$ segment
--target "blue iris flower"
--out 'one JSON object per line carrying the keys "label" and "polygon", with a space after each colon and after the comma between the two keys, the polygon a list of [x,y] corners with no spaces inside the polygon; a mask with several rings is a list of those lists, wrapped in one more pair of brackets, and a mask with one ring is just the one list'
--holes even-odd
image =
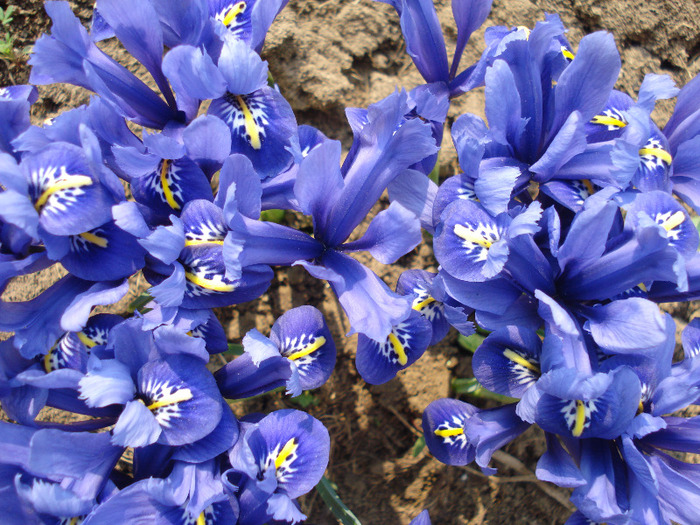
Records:
{"label": "blue iris flower", "polygon": [[320,480],[327,466],[330,443],[328,432],[320,421],[305,413],[297,410],[279,410],[261,418],[255,418],[253,423],[244,423],[241,437],[229,453],[231,468],[223,474],[226,483],[233,494],[237,497],[240,507],[239,525],[255,525],[274,520],[296,523],[307,518],[299,509],[296,499],[311,490]]}
{"label": "blue iris flower", "polygon": [[347,238],[365,217],[386,187],[403,169],[435,152],[429,126],[417,119],[405,120],[407,98],[405,93],[398,92],[370,107],[367,122],[356,139],[355,154],[343,165],[344,177],[340,168],[340,144],[328,140],[311,150],[301,163],[293,190],[301,210],[314,218],[314,237],[285,226],[253,220],[242,214],[233,215],[229,222],[231,229],[224,244],[227,270],[233,277],[239,275],[240,267],[257,264],[302,265],[314,276],[330,282],[349,318],[354,331],[360,332],[377,341],[384,341],[393,327],[405,319],[411,309],[410,300],[392,293],[379,278],[344,252],[366,250],[381,262],[390,263],[417,245],[420,240],[419,222],[413,214],[396,202],[377,215],[362,238],[346,244]]}

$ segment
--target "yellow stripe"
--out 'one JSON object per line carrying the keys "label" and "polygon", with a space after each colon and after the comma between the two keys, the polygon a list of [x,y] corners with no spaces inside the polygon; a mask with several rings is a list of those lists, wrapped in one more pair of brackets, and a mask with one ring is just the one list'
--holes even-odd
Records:
{"label": "yellow stripe", "polygon": [[46,373],[50,373],[52,370],[50,362],[51,361],[52,351],[53,353],[55,347],[51,349],[50,349],[43,359],[44,368],[46,372]]}
{"label": "yellow stripe", "polygon": [[198,517],[197,516],[196,525],[206,525],[206,520],[205,513],[203,510]]}
{"label": "yellow stripe", "polygon": [[236,4],[232,7],[229,10],[223,19],[223,25],[229,26],[237,16],[244,12],[246,8],[246,2],[242,1]]}
{"label": "yellow stripe", "polygon": [[77,332],[76,334],[79,339],[87,348],[91,348],[97,345],[97,343],[91,339],[86,335],[82,332]]}
{"label": "yellow stripe", "polygon": [[150,405],[147,406],[148,409],[152,411],[161,407],[168,406],[182,402],[192,399],[193,395],[190,389],[183,388],[170,395],[166,396],[160,400],[156,401]]}
{"label": "yellow stripe", "polygon": [[163,159],[162,164],[160,176],[160,181],[166,200],[170,207],[176,210],[180,210],[180,205],[175,201],[174,196],[169,184],[167,176],[168,169],[170,165],[170,159]]}
{"label": "yellow stripe", "polygon": [[295,360],[306,356],[312,353],[322,347],[326,342],[325,337],[320,336],[311,344],[307,345],[299,351],[290,354],[287,358],[291,360]]}
{"label": "yellow stripe", "polygon": [[407,364],[408,359],[406,354],[404,348],[396,336],[391,332],[388,337],[388,338],[392,345],[394,350],[398,357],[399,364],[403,366]]}
{"label": "yellow stripe", "polygon": [[49,198],[54,194],[62,190],[80,187],[90,185],[92,184],[92,180],[90,177],[82,175],[71,175],[66,178],[60,179],[44,191],[34,205],[35,210],[39,212],[41,208],[45,205]]}
{"label": "yellow stripe", "polygon": [[576,400],[576,414],[574,427],[572,430],[572,435],[575,437],[580,437],[584,429],[586,410],[583,401],[579,400]]}
{"label": "yellow stripe", "polygon": [[464,434],[463,428],[449,428],[447,429],[439,429],[434,431],[435,435],[442,437],[451,437]]}
{"label": "yellow stripe", "polygon": [[276,469],[279,469],[281,465],[285,462],[289,455],[293,453],[296,450],[297,446],[295,442],[295,438],[290,438],[284,446],[280,452],[277,456],[275,460],[275,465]]}
{"label": "yellow stripe", "polygon": [[503,353],[504,356],[510,360],[538,374],[541,374],[540,368],[530,362],[517,353],[507,348]]}
{"label": "yellow stripe", "polygon": [[221,245],[225,244],[223,240],[210,240],[190,239],[186,239],[185,242],[185,246],[194,246],[208,244],[214,244]]}
{"label": "yellow stripe", "polygon": [[594,187],[593,186],[589,179],[583,179],[582,182],[588,191],[591,195],[595,193]]}
{"label": "yellow stripe", "polygon": [[591,123],[609,126],[614,126],[620,128],[624,127],[628,124],[623,121],[616,118],[603,115],[596,115],[591,119]]}
{"label": "yellow stripe", "polygon": [[87,241],[100,247],[105,248],[108,246],[108,242],[106,238],[101,237],[92,233],[85,232],[78,235]]}
{"label": "yellow stripe", "polygon": [[185,275],[186,279],[196,285],[208,290],[222,292],[230,292],[236,290],[237,284],[215,283],[214,281],[202,278],[190,272],[186,272]]}
{"label": "yellow stripe", "polygon": [[493,244],[490,241],[480,236],[471,230],[459,224],[454,225],[454,233],[459,237],[469,242],[483,247],[488,249]]}
{"label": "yellow stripe", "polygon": [[246,131],[250,137],[250,143],[253,148],[257,150],[261,148],[261,144],[260,133],[257,125],[249,108],[241,96],[237,95],[236,97],[239,105],[244,115],[245,127]]}
{"label": "yellow stripe", "polygon": [[661,148],[643,148],[639,150],[639,155],[642,156],[648,155],[656,157],[660,159],[666,163],[670,165],[672,162],[672,156],[665,150]]}
{"label": "yellow stripe", "polygon": [[663,228],[668,232],[681,224],[685,219],[685,215],[681,210],[677,211],[662,223]]}
{"label": "yellow stripe", "polygon": [[420,311],[428,305],[435,301],[436,300],[432,297],[428,297],[428,298],[414,305],[413,306],[412,308],[417,311]]}
{"label": "yellow stripe", "polygon": [[564,47],[562,45],[561,53],[562,51],[563,56],[571,60],[575,59],[575,55],[570,51]]}

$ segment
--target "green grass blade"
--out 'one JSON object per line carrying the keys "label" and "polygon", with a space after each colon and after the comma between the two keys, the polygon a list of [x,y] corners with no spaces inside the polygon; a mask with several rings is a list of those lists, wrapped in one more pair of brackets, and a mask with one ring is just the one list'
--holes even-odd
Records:
{"label": "green grass blade", "polygon": [[337,486],[327,478],[324,475],[316,488],[317,491],[335,517],[344,525],[361,525],[361,523],[348,507],[341,501],[336,492]]}
{"label": "green grass blade", "polygon": [[504,403],[511,403],[519,401],[518,399],[494,393],[486,389],[480,384],[476,378],[456,378],[451,381],[451,386],[456,394],[463,394],[484,399],[489,399]]}

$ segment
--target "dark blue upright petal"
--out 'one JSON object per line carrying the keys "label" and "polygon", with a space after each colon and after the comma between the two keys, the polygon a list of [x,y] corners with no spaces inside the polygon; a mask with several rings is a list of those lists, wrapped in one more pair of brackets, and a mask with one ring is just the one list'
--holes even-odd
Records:
{"label": "dark blue upright petal", "polygon": [[446,50],[441,28],[432,0],[402,0],[399,11],[402,31],[406,44],[406,50],[413,60],[417,68],[425,80],[429,83],[448,80],[449,74]]}
{"label": "dark blue upright petal", "polygon": [[542,372],[555,368],[564,367],[586,373],[591,371],[591,362],[584,338],[583,330],[578,320],[565,308],[550,297],[536,289],[535,296],[538,301],[538,313],[545,323],[545,338],[540,359]]}
{"label": "dark blue upright petal", "polygon": [[579,111],[575,111],[570,114],[539,159],[530,168],[534,175],[533,179],[538,182],[545,182],[556,176],[562,167],[579,154],[585,152],[587,144],[585,133],[584,121]]}
{"label": "dark blue upright petal", "polygon": [[570,455],[566,451],[557,437],[549,433],[546,433],[547,451],[540,458],[537,464],[536,474],[538,479],[551,482],[561,487],[576,487],[584,485],[587,482],[583,478],[579,469]]}
{"label": "dark blue upright petal", "polygon": [[450,78],[454,78],[457,72],[462,52],[472,33],[482,25],[486,19],[491,9],[492,0],[456,0],[452,2],[452,12],[457,28],[457,41],[453,59],[450,70]]}
{"label": "dark blue upright petal", "polygon": [[422,238],[419,221],[416,216],[397,202],[392,202],[388,209],[383,210],[374,217],[364,235],[358,240],[342,245],[343,251],[369,251],[373,257],[384,264],[392,264],[400,257],[409,252],[421,242]]}
{"label": "dark blue upright petal", "polygon": [[355,228],[365,217],[390,182],[407,168],[429,156],[437,151],[430,125],[418,119],[405,120],[404,116],[408,113],[407,98],[405,92],[398,92],[369,107],[368,112],[368,119],[361,129],[357,131],[354,146],[355,155],[348,154],[343,167],[345,184],[334,204],[329,216],[327,230],[316,230],[317,237],[330,246],[337,246],[346,240]]}
{"label": "dark blue upright petal", "polygon": [[216,205],[223,209],[226,221],[231,222],[236,213],[240,212],[243,216],[253,219],[259,219],[261,211],[262,183],[251,162],[247,157],[241,154],[234,154],[226,157],[219,173],[219,185],[216,197],[214,201]]}
{"label": "dark blue upright petal", "polygon": [[25,100],[17,100],[7,99],[0,96],[0,118],[2,118],[3,125],[0,129],[0,152],[4,152],[16,156],[15,149],[11,143],[22,133],[29,128],[30,124],[29,118],[30,104]]}
{"label": "dark blue upright petal", "polygon": [[700,503],[698,495],[700,491],[700,473],[697,465],[682,462],[670,456],[658,452],[648,458],[656,476],[659,487],[659,505],[664,514],[668,519],[681,523],[693,523],[697,518],[696,507]]}
{"label": "dark blue upright petal", "polygon": [[223,47],[217,65],[226,82],[228,92],[232,95],[246,95],[259,89],[266,84],[268,73],[267,63],[262,60],[259,55],[241,40],[234,38],[225,38]]}
{"label": "dark blue upright petal", "polygon": [[587,122],[603,108],[618,77],[621,64],[619,53],[616,48],[613,35],[602,32],[597,32],[586,36],[581,40],[578,51],[573,61],[561,74],[554,89],[554,107],[555,115],[550,132],[550,137],[557,133],[571,113],[575,111],[580,112],[583,122]]}
{"label": "dark blue upright petal", "polygon": [[673,160],[673,174],[671,178],[673,185],[673,192],[696,211],[700,208],[700,157],[697,153],[700,143],[700,136],[699,136],[685,142],[678,147]]}
{"label": "dark blue upright petal", "polygon": [[420,171],[410,169],[405,171],[390,183],[387,189],[390,201],[393,202],[398,202],[420,219],[421,227],[430,233],[434,233],[433,206],[438,190],[437,185]]}
{"label": "dark blue upright petal", "polygon": [[99,0],[97,4],[100,14],[112,29],[122,45],[130,53],[147,69],[170,105],[174,108],[175,102],[170,87],[161,68],[163,52],[163,37],[156,10],[151,2],[142,0]]}
{"label": "dark blue upright petal", "polygon": [[31,80],[35,84],[47,84],[59,82],[67,82],[87,88],[99,94],[117,108],[125,116],[142,125],[153,128],[163,128],[168,121],[177,119],[175,107],[170,107],[154,92],[125,68],[99,50],[92,41],[80,22],[73,14],[67,2],[46,3],[45,9],[52,19],[52,35],[41,37],[34,47],[30,62],[33,66]]}
{"label": "dark blue upright petal", "polygon": [[231,152],[231,137],[227,125],[220,119],[210,115],[201,115],[191,122],[183,132],[183,141],[187,150],[187,156],[197,163],[210,179],[215,172],[221,169],[222,165]]}
{"label": "dark blue upright petal", "polygon": [[497,60],[487,69],[485,77],[486,83],[486,99],[485,110],[493,140],[504,145],[519,144],[526,125],[528,121],[522,117],[521,102],[521,95],[518,90],[513,73],[506,61],[502,60]]}
{"label": "dark blue upright petal", "polygon": [[204,100],[218,98],[226,92],[226,81],[210,56],[195,46],[182,45],[170,50],[163,59],[163,72],[168,78],[177,93],[182,93],[195,99]]}
{"label": "dark blue upright petal", "polygon": [[671,146],[671,150],[674,155],[677,147],[686,141],[697,135],[700,130],[697,117],[699,108],[698,101],[700,98],[700,77],[696,76],[681,89],[677,99],[673,114],[664,128],[664,135],[669,138]]}
{"label": "dark blue upright petal", "polygon": [[342,190],[344,183],[340,170],[341,144],[336,141],[325,140],[306,155],[301,162],[294,186],[294,192],[302,212],[311,216],[314,220],[314,228],[318,231],[326,231],[330,228],[329,217],[339,194]]}
{"label": "dark blue upright petal", "polygon": [[248,2],[253,3],[251,15],[251,46],[256,52],[260,53],[264,44],[266,35],[269,28],[278,14],[287,4],[289,0],[266,0],[268,1]]}

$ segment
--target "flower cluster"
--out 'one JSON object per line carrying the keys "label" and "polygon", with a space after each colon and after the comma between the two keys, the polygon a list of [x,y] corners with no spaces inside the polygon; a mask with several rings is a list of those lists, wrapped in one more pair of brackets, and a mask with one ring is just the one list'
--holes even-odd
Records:
{"label": "flower cluster", "polygon": [[[451,326],[468,336],[478,327],[491,333],[473,355],[473,373],[482,386],[515,402],[488,410],[451,398],[427,406],[423,420],[426,444],[438,460],[459,466],[475,461],[489,474],[491,455],[535,423],[545,432],[548,448],[537,465],[538,478],[574,489],[572,499],[579,509],[569,522],[696,524],[700,490],[700,470],[667,452],[699,452],[698,418],[672,415],[700,401],[700,324],[694,320],[683,331],[684,359],[674,361],[676,323],[657,303],[700,299],[699,235],[687,209],[700,210],[700,80],[694,79],[680,91],[667,76],[648,74],[635,99],[614,89],[621,63],[612,35],[597,32],[582,39],[575,54],[558,16],[549,15],[532,29],[488,28],[482,57],[460,72],[461,57],[470,37],[490,13],[491,0],[452,0],[458,40],[451,65],[432,0],[388,0],[399,14],[407,50],[426,83],[407,92],[399,90],[369,107],[346,110],[354,141],[343,160],[340,143],[298,122],[260,56],[267,31],[287,0],[98,0],[89,33],[62,0],[45,3],[53,28],[36,42],[31,59],[31,84],[71,83],[95,93],[90,102],[37,127],[28,118],[38,90],[28,85],[0,89],[0,291],[14,278],[60,264],[68,274],[27,302],[0,301],[0,329],[14,334],[0,345],[0,403],[14,423],[0,423],[0,493],[11,522],[129,523],[143,517],[169,523],[296,523],[305,519],[296,500],[319,483],[328,462],[330,437],[320,421],[298,410],[235,417],[226,400],[255,396],[281,387],[292,397],[325,384],[336,362],[335,342],[321,312],[309,305],[290,309],[275,322],[268,337],[254,329],[242,338],[243,353],[211,374],[210,356],[229,350],[223,327],[211,309],[251,301],[266,292],[276,267],[297,265],[329,284],[357,336],[356,369],[368,384],[385,384],[446,336]],[[486,122],[474,115],[461,115],[450,128],[462,171],[437,186],[428,176],[435,166],[451,99],[484,85]],[[393,290],[350,253],[365,251],[382,264],[391,264],[420,244],[424,230],[431,234],[439,271],[406,270]],[[92,311],[122,298],[137,271],[149,282],[147,306],[130,318]],[[106,54],[98,44],[114,37],[144,68],[139,77]],[[311,217],[307,231],[264,219],[266,210],[285,209]],[[657,100],[677,97],[675,112],[662,130],[650,117]],[[84,416],[69,423],[44,422],[36,416],[45,405]],[[370,213],[386,190],[392,204],[375,214]],[[123,469],[125,455],[134,454],[131,469]],[[430,522],[426,511],[415,522]]]}

